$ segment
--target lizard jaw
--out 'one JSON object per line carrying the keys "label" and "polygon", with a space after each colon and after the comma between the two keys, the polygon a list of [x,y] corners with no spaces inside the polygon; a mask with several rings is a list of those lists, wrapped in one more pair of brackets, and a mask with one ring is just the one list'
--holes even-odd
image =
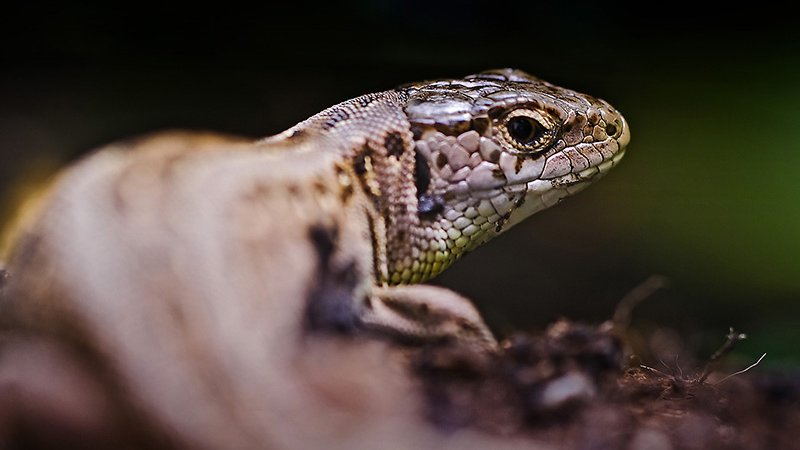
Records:
{"label": "lizard jaw", "polygon": [[615,154],[612,158],[578,173],[571,173],[548,180],[537,179],[524,183],[524,200],[516,204],[520,205],[511,210],[509,219],[501,228],[501,233],[534,214],[557,204],[566,198],[581,191],[610,171],[612,167],[616,166],[626,153],[623,147],[619,152]]}
{"label": "lizard jaw", "polygon": [[[603,176],[619,163],[626,153],[626,148],[630,140],[630,129],[623,116],[618,115],[622,130],[621,134],[615,139],[610,139],[600,144],[606,147],[602,149],[610,151],[611,155],[579,172],[571,172],[549,179],[535,179],[524,183],[524,200],[516,203],[506,223],[497,229],[498,233],[506,230],[532,215],[557,204],[567,197],[579,192]],[[543,172],[547,173],[547,162]],[[605,156],[606,151],[599,152]]]}

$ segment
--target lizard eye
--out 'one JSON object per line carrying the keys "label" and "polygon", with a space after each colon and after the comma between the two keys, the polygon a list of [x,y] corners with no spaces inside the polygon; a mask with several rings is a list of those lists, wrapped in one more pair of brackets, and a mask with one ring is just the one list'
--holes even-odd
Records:
{"label": "lizard eye", "polygon": [[556,121],[549,117],[535,110],[527,109],[518,109],[512,111],[506,115],[501,124],[500,131],[501,137],[511,146],[520,151],[529,152],[538,152],[546,148],[554,139],[556,132]]}
{"label": "lizard eye", "polygon": [[510,137],[519,143],[525,145],[529,145],[541,137],[544,132],[544,127],[532,118],[523,116],[517,116],[509,119],[506,125]]}

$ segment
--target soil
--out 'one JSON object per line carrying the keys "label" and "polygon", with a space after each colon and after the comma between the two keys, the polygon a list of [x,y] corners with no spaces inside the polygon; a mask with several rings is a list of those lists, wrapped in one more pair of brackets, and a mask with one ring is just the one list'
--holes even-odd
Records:
{"label": "soil", "polygon": [[[504,341],[500,353],[493,356],[456,345],[434,347],[422,350],[415,358],[415,370],[424,382],[428,418],[444,430],[474,427],[499,435],[526,436],[564,448],[591,449],[800,449],[800,441],[794,434],[800,430],[800,375],[766,374],[756,369],[725,379],[701,366],[691,374],[683,374],[679,368],[661,370],[639,364],[612,325],[589,326],[562,320],[553,324],[541,335],[520,334]],[[736,342],[730,335],[721,353],[712,358],[714,364]]]}

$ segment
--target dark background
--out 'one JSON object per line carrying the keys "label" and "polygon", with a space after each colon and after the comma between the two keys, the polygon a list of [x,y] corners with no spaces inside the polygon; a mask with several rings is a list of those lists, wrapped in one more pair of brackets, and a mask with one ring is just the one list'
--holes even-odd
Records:
{"label": "dark background", "polygon": [[558,84],[605,98],[624,113],[632,128],[632,142],[623,164],[601,182],[559,206],[533,218],[466,258],[437,280],[475,299],[496,330],[535,329],[560,316],[593,321],[607,319],[623,295],[653,273],[669,277],[671,285],[650,298],[636,310],[634,324],[644,330],[655,325],[675,329],[698,355],[712,351],[731,324],[751,335],[736,353],[743,365],[767,351],[766,366],[800,366],[800,179],[800,34],[791,14],[763,3],[716,9],[689,2],[631,5],[596,2],[586,6],[567,2],[441,2],[363,1],[249,6],[220,1],[213,4],[22,4],[3,6],[0,23],[0,224],[7,221],[18,198],[35,182],[90,149],[116,139],[164,128],[208,129],[257,137],[273,134],[338,101],[419,79],[460,76],[493,67],[518,67]]}

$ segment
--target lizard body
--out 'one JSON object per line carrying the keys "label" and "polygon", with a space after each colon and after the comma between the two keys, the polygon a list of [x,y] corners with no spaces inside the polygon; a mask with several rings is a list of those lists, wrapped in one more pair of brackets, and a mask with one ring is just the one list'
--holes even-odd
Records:
{"label": "lizard body", "polygon": [[[365,95],[330,108],[276,136],[253,143],[238,138],[198,133],[162,133],[110,146],[84,159],[59,178],[37,218],[24,228],[8,261],[9,280],[0,309],[0,325],[5,336],[27,336],[56,341],[100,369],[114,391],[131,398],[128,413],[145,410],[150,419],[175,432],[182,447],[281,446],[282,433],[261,427],[293,413],[296,397],[313,397],[292,374],[298,339],[321,330],[350,334],[370,333],[420,341],[459,339],[490,350],[497,344],[470,301],[448,290],[419,284],[441,272],[458,258],[528,216],[587,186],[619,161],[630,136],[621,114],[603,101],[546,83],[519,71],[504,69],[453,80],[409,84],[383,93]],[[205,430],[231,423],[226,432],[194,441]],[[283,379],[280,390],[270,384]]]}

